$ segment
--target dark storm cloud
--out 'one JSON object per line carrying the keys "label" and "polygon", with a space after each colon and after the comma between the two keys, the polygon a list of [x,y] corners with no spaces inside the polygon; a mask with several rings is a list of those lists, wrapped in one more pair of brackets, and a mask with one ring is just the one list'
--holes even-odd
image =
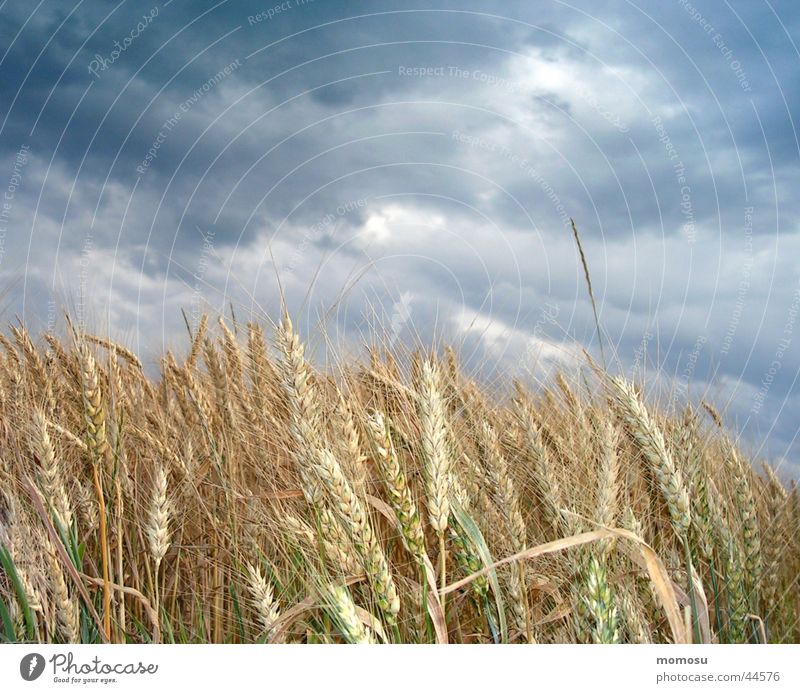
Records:
{"label": "dark storm cloud", "polygon": [[[572,3],[540,2],[315,2],[42,2],[5,2],[1,14],[0,191],[12,177],[20,145],[30,146],[1,246],[0,265],[4,283],[16,281],[12,308],[44,323],[54,312],[48,298],[77,304],[88,320],[109,321],[153,351],[172,340],[182,307],[262,304],[275,310],[277,271],[297,307],[316,276],[307,307],[311,318],[330,305],[355,275],[364,279],[345,296],[335,320],[345,338],[364,329],[362,313],[378,305],[390,315],[400,307],[421,334],[431,335],[434,326],[506,368],[518,369],[538,346],[557,361],[561,342],[593,342],[593,321],[567,223],[571,215],[580,222],[608,339],[626,368],[638,363],[643,342],[665,370],[713,392],[757,445],[770,430],[772,456],[798,458],[793,444],[800,397],[794,316],[798,286],[798,131],[797,33],[800,14],[791,2]],[[780,350],[787,330],[795,348]]]}

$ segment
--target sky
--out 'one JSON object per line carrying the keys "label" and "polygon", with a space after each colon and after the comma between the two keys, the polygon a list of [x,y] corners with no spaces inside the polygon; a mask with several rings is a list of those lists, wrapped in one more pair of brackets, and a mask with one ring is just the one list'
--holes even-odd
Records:
{"label": "sky", "polygon": [[[32,331],[60,331],[66,309],[81,327],[107,334],[138,350],[155,369],[161,350],[186,348],[185,314],[191,327],[205,310],[248,319],[278,319],[282,296],[320,359],[362,351],[372,329],[398,348],[433,339],[457,345],[468,369],[483,378],[543,379],[555,370],[585,367],[584,351],[644,383],[655,398],[706,398],[717,406],[749,452],[774,464],[785,477],[800,477],[800,383],[800,197],[798,193],[800,94],[800,7],[792,0],[559,2],[411,0],[251,2],[0,0],[0,320],[24,320]],[[597,306],[600,341],[570,219],[580,232]]]}

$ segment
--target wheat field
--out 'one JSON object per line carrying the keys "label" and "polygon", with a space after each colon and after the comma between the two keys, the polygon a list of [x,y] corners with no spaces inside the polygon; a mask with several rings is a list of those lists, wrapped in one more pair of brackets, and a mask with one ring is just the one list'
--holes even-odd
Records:
{"label": "wheat field", "polygon": [[746,458],[712,406],[678,408],[646,402],[640,388],[587,362],[579,377],[564,374],[533,390],[511,380],[488,387],[466,376],[453,350],[391,354],[381,348],[332,370],[315,369],[300,336],[286,315],[277,326],[201,320],[183,354],[164,353],[158,377],[149,377],[136,355],[118,343],[69,328],[63,337],[34,338],[19,325],[0,338],[0,635],[6,642],[231,643],[747,643],[800,641],[800,517],[797,486],[783,484],[769,466]]}

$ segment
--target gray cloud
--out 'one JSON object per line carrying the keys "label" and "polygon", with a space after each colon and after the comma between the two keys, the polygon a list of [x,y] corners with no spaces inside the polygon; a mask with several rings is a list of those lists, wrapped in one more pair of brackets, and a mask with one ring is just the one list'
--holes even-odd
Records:
{"label": "gray cloud", "polygon": [[[756,451],[796,463],[799,362],[794,318],[798,285],[798,99],[796,38],[800,15],[792,3],[633,2],[553,4],[347,2],[291,0],[285,11],[266,17],[272,3],[62,3],[37,10],[22,2],[6,2],[0,27],[0,68],[6,97],[0,109],[0,190],[11,182],[20,145],[31,147],[1,236],[0,277],[9,311],[46,327],[57,304],[79,309],[89,323],[113,329],[152,354],[181,340],[181,309],[277,310],[277,272],[293,307],[305,310],[309,325],[325,314],[340,346],[355,347],[375,311],[389,327],[401,306],[400,340],[439,335],[463,345],[472,358],[516,373],[535,360],[569,364],[578,343],[597,350],[594,325],[566,218],[577,218],[586,246],[607,341],[626,370],[642,364],[641,343],[647,344],[647,364],[690,382],[692,392],[711,391]],[[159,11],[145,28],[136,26],[153,7]]]}

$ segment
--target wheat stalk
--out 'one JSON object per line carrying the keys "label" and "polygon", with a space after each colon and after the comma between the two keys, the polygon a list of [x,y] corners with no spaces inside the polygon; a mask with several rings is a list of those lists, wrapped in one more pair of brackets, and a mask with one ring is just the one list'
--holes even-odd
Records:
{"label": "wheat stalk", "polygon": [[[527,526],[521,511],[519,497],[514,483],[509,472],[507,463],[502,453],[496,432],[488,422],[484,421],[481,428],[481,443],[484,451],[485,463],[492,486],[492,490],[507,526],[512,547],[515,553],[523,551],[527,548]],[[533,637],[530,612],[525,586],[527,581],[524,563],[520,562],[514,568],[517,574],[512,578],[513,588],[513,596],[512,605],[529,641],[533,642]]]}
{"label": "wheat stalk", "polygon": [[[619,509],[620,487],[620,473],[621,463],[618,450],[619,440],[619,432],[611,421],[604,420],[598,423],[599,449],[600,464],[599,475],[599,490],[596,514],[596,520],[599,525],[606,527],[616,527]],[[602,551],[607,557],[614,543],[610,540],[604,540],[601,544]]]}

